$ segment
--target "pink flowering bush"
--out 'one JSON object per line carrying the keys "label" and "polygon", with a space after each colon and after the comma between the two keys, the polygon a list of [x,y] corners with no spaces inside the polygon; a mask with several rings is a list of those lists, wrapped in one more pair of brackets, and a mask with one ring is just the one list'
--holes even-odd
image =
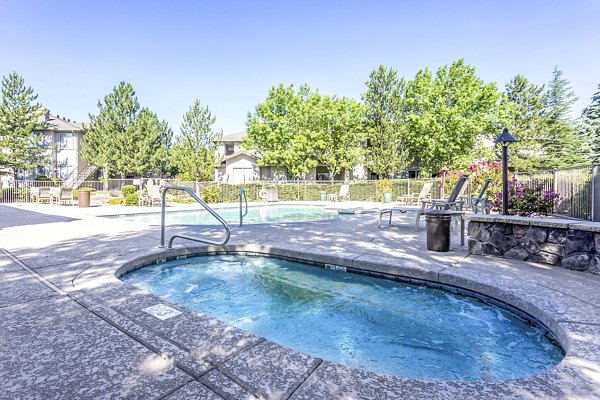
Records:
{"label": "pink flowering bush", "polygon": [[[530,187],[518,182],[515,177],[509,182],[508,193],[508,211],[509,215],[529,216],[545,216],[551,214],[554,208],[555,202],[560,198],[558,194],[551,190],[544,190],[544,185],[537,185]],[[502,192],[498,192],[496,196],[492,201],[493,210],[501,212],[502,208]]]}
{"label": "pink flowering bush", "polygon": [[486,191],[487,198],[494,199],[501,188],[502,165],[500,162],[480,161],[475,161],[468,166],[466,171],[453,170],[440,172],[440,177],[444,183],[445,191],[447,194],[453,188],[460,177],[465,174],[469,175],[470,192],[472,196],[478,195],[482,187],[487,179],[493,179]]}

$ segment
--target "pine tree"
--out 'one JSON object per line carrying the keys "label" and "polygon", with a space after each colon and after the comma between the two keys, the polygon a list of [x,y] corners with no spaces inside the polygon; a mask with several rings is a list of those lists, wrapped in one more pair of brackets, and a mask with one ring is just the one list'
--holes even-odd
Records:
{"label": "pine tree", "polygon": [[42,144],[42,134],[35,134],[35,130],[42,130],[45,125],[39,121],[44,111],[39,103],[35,103],[37,96],[31,87],[26,87],[24,79],[14,71],[2,79],[2,102],[0,106],[0,168],[10,168],[16,181],[18,171],[25,171],[47,164],[47,148]]}
{"label": "pine tree", "polygon": [[541,168],[541,161],[544,155],[542,143],[547,140],[547,126],[544,115],[545,103],[545,95],[544,86],[538,86],[529,82],[527,78],[522,75],[515,75],[505,86],[505,94],[500,102],[506,115],[504,119],[506,127],[520,141],[511,145],[510,166],[521,171],[535,170]]}
{"label": "pine tree", "polygon": [[568,80],[563,77],[562,71],[555,67],[552,79],[549,83],[545,99],[545,107],[544,112],[547,125],[547,129],[548,135],[545,142],[542,143],[545,155],[541,161],[542,169],[561,168],[589,161],[589,153],[585,151],[586,147],[586,143],[576,133],[575,125],[569,117],[571,107],[577,99],[572,89]]}
{"label": "pine tree", "polygon": [[584,109],[581,116],[580,133],[582,140],[587,140],[591,147],[591,160],[595,162],[600,162],[600,83],[598,86],[598,90],[592,97],[592,103]]}
{"label": "pine tree", "polygon": [[98,115],[90,115],[90,124],[83,139],[80,155],[88,163],[102,167],[106,186],[108,177],[112,174],[117,173],[123,177],[128,172],[123,164],[127,157],[128,148],[132,145],[133,140],[132,129],[134,129],[139,108],[139,104],[132,85],[122,81],[111,93],[104,97],[104,102],[98,101],[97,105],[99,109]]}
{"label": "pine tree", "polygon": [[138,175],[143,175],[148,172],[152,171],[161,173],[167,171],[168,161],[168,153],[172,137],[172,131],[169,127],[166,121],[160,121],[155,113],[144,107],[136,117],[135,123],[128,132],[130,141],[127,150],[127,155],[119,161],[124,165],[121,165],[119,169],[128,173]]}
{"label": "pine tree", "polygon": [[207,106],[202,107],[200,102],[197,98],[184,116],[184,120],[181,126],[181,135],[175,136],[175,143],[171,149],[171,161],[178,170],[181,177],[192,180],[196,182],[196,192],[199,192],[199,182],[202,181],[212,180],[214,176],[214,169],[218,164],[215,153],[222,135],[222,131],[216,131],[211,127],[215,124],[216,119],[209,110]]}

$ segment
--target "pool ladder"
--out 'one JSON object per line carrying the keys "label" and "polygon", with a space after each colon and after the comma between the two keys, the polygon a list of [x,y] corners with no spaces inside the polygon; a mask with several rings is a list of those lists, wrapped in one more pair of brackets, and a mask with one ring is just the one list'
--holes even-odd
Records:
{"label": "pool ladder", "polygon": [[[169,190],[178,190],[187,192],[195,201],[199,203],[213,216],[214,216],[225,229],[225,237],[223,241],[217,242],[203,239],[199,239],[188,237],[181,235],[173,235],[169,240],[167,248],[172,250],[172,245],[175,238],[179,238],[212,245],[223,246],[230,240],[230,229],[226,221],[200,198],[189,188],[181,186],[165,186],[162,191],[161,214],[161,234],[160,247],[164,248],[165,239],[166,199],[166,195]],[[241,224],[241,219],[242,215],[241,210],[241,196],[240,199],[240,226]],[[247,211],[247,202],[246,204],[246,213]],[[241,192],[243,189],[240,189],[240,194]]]}
{"label": "pool ladder", "polygon": [[[243,226],[243,217],[247,215],[248,211],[248,204],[247,199],[246,192],[244,188],[240,188],[239,193],[240,191],[239,198],[239,211],[240,215],[239,224],[240,227]],[[242,197],[245,203],[245,210],[243,213],[242,208]]]}

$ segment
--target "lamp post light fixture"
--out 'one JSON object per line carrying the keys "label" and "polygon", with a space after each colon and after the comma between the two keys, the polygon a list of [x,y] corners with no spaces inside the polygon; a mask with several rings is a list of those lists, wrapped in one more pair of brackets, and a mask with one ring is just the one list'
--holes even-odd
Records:
{"label": "lamp post light fixture", "polygon": [[508,212],[508,147],[509,143],[519,142],[519,141],[509,132],[507,128],[504,128],[501,134],[495,139],[494,143],[500,143],[502,146],[502,214],[507,216]]}

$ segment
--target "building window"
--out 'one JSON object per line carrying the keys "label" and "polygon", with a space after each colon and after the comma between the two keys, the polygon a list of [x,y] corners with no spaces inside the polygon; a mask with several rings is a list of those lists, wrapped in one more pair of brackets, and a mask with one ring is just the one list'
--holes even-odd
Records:
{"label": "building window", "polygon": [[72,150],[74,147],[74,137],[73,133],[60,133],[59,136],[59,149]]}
{"label": "building window", "polygon": [[234,154],[234,144],[232,143],[225,143],[225,156]]}

